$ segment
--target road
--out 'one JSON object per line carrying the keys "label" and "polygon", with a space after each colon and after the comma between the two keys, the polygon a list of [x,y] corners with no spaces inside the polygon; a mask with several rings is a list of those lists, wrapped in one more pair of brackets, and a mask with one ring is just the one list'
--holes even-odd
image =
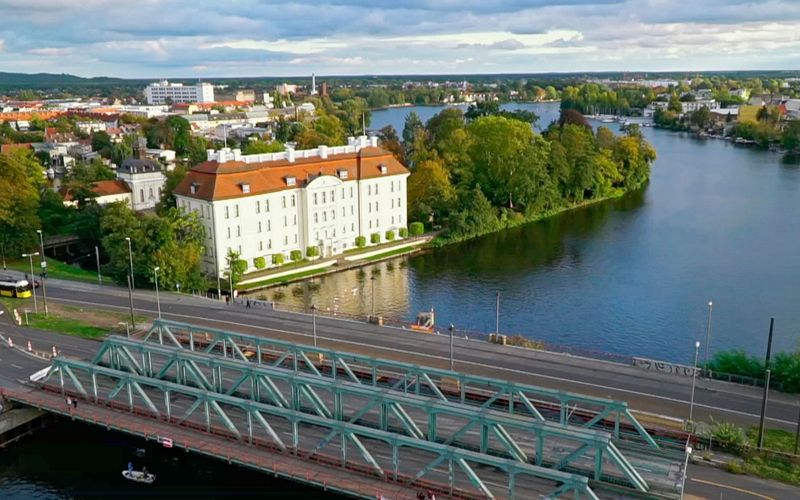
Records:
{"label": "road", "polygon": [[[683,419],[688,416],[691,390],[691,378],[658,374],[629,366],[573,356],[503,346],[455,338],[455,363],[458,370],[603,397],[628,401],[633,409]],[[324,347],[440,367],[448,365],[449,339],[445,336],[422,334],[407,330],[318,316],[317,321],[318,342]],[[161,292],[161,310],[166,318],[310,344],[312,333],[311,315],[243,308],[203,298]],[[742,425],[757,425],[762,396],[762,389],[717,381],[698,379],[694,407],[696,418],[732,421]],[[48,299],[68,304],[126,310],[129,306],[127,290],[111,286],[48,280]],[[772,391],[767,414],[769,426],[794,429],[798,414],[797,398]],[[137,314],[156,315],[155,295],[148,291],[135,291],[134,304]]]}

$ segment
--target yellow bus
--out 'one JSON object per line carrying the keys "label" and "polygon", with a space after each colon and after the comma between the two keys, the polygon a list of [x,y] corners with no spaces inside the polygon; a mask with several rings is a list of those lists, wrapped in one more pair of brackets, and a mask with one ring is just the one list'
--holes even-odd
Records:
{"label": "yellow bus", "polygon": [[30,298],[32,295],[32,287],[31,283],[23,279],[16,280],[10,277],[0,277],[0,296],[20,298]]}

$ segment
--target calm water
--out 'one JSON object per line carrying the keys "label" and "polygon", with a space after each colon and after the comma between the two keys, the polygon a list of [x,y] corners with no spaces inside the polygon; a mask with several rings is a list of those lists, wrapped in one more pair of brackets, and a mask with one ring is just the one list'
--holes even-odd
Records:
{"label": "calm water", "polygon": [[[318,490],[303,487],[293,482],[277,480],[269,476],[175,449],[167,450],[152,442],[147,443],[129,436],[103,430],[96,427],[64,420],[10,446],[0,453],[0,499],[65,499],[125,497],[130,498],[214,498],[247,497],[270,498],[318,498],[322,496]],[[144,465],[158,477],[154,485],[142,485],[128,481],[120,475],[130,460],[138,470]],[[135,453],[137,448],[145,449],[144,458],[138,458]],[[340,498],[328,494],[325,498]]]}
{"label": "calm water", "polygon": [[[800,167],[784,163],[780,154],[755,150],[723,141],[694,139],[685,135],[647,128],[643,131],[659,152],[648,188],[642,192],[566,213],[551,219],[428,253],[267,291],[267,297],[298,304],[312,304],[345,312],[367,314],[371,307],[370,275],[375,275],[376,313],[412,320],[418,311],[436,307],[438,324],[454,323],[464,329],[494,331],[495,292],[501,292],[501,332],[520,334],[552,343],[628,355],[641,355],[685,362],[693,357],[695,339],[704,340],[709,299],[714,301],[711,349],[738,347],[753,353],[764,353],[769,316],[776,317],[775,348],[797,348],[800,324]],[[434,107],[390,109],[373,113],[373,128],[392,124],[401,131],[405,115],[413,109],[425,120],[439,110]],[[541,127],[557,116],[557,104],[524,105],[542,116]]]}

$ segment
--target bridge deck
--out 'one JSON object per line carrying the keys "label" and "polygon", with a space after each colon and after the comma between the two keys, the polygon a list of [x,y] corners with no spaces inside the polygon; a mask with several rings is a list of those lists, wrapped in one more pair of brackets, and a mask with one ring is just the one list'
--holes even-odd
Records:
{"label": "bridge deck", "polygon": [[333,469],[328,465],[318,464],[299,457],[278,453],[256,446],[244,446],[239,442],[158,421],[143,418],[139,415],[102,406],[94,405],[82,400],[76,409],[67,409],[65,398],[58,394],[30,388],[18,389],[3,389],[0,393],[8,399],[64,416],[150,439],[155,440],[160,436],[171,438],[176,448],[203,454],[281,477],[315,485],[325,490],[336,491],[367,498],[415,499],[418,488],[410,488],[366,476]]}

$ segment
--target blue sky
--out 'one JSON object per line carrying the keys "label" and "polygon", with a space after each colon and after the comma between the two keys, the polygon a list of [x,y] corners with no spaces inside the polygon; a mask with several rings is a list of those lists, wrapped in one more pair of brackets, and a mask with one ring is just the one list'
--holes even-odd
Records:
{"label": "blue sky", "polygon": [[514,0],[493,2],[489,0],[327,0],[282,2],[247,0],[0,0],[0,71],[71,73],[83,76],[145,77],[274,76],[316,74],[401,74],[610,71],[800,69],[800,0]]}

